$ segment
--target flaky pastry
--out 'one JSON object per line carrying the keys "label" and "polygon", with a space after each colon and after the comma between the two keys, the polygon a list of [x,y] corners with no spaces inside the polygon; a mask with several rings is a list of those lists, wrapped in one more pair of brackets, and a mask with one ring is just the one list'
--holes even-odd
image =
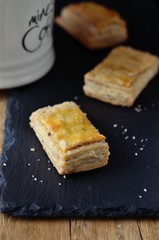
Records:
{"label": "flaky pastry", "polygon": [[159,69],[159,58],[149,53],[141,51],[128,47],[121,46],[113,49],[107,57],[93,69],[84,75],[84,81],[85,83],[83,88],[86,95],[100,100],[106,102],[116,105],[127,106],[127,107],[132,106],[135,100],[141,92],[147,85],[152,78],[156,75]]}
{"label": "flaky pastry", "polygon": [[126,23],[120,16],[117,12],[113,10],[108,8],[104,5],[89,1],[84,1],[86,2],[74,3],[68,5],[62,9],[60,15],[55,18],[55,22],[67,32],[71,35],[86,47],[90,49],[96,49],[108,47],[113,46],[126,40],[128,36],[127,30]]}
{"label": "flaky pastry", "polygon": [[50,106],[39,109],[31,114],[30,119],[30,123],[48,156],[55,167],[60,174],[67,174],[76,172],[85,171],[101,167],[106,165],[108,161],[109,153],[109,149],[108,145],[105,141],[105,137],[99,133],[99,132],[91,123],[85,115],[80,109],[74,102],[65,102],[54,106]]}

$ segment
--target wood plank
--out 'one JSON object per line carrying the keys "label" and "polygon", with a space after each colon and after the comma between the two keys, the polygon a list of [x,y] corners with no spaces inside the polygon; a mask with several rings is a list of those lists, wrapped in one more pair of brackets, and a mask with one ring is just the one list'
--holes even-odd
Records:
{"label": "wood plank", "polygon": [[158,240],[159,238],[159,220],[141,220],[138,222],[140,229],[141,235],[144,240]]}
{"label": "wood plank", "polygon": [[101,240],[119,240],[123,239],[128,240],[126,239],[133,240],[142,240],[137,222],[138,221],[132,220],[82,220],[72,220],[71,225],[71,240],[88,240],[92,239]]}
{"label": "wood plank", "polygon": [[10,216],[8,216],[4,214],[0,214],[0,227],[1,225],[0,232],[0,239],[7,240],[27,240],[25,239],[30,240],[36,239],[41,240],[70,240],[70,224],[69,220],[65,220],[61,219],[60,220],[46,219],[26,219],[14,218]]}

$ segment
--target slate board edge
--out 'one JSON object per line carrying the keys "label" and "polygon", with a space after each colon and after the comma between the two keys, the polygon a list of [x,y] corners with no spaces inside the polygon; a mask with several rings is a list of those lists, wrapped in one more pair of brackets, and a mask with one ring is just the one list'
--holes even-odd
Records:
{"label": "slate board edge", "polygon": [[[159,210],[150,209],[136,208],[133,206],[123,206],[116,208],[118,209],[112,208],[107,208],[103,209],[103,208],[92,207],[88,209],[81,209],[76,206],[74,206],[70,209],[71,208],[67,209],[64,208],[60,205],[56,204],[51,208],[49,208],[43,209],[34,203],[29,206],[24,206],[17,208],[11,208],[9,207],[1,210],[2,213],[5,213],[14,217],[27,217],[36,218],[34,217],[49,218],[59,217],[66,218],[64,217],[71,218],[102,218],[153,218],[158,218],[159,216]],[[116,212],[118,212],[118,217],[116,213]]]}
{"label": "slate board edge", "polygon": [[[3,139],[2,152],[0,158],[0,195],[0,211],[2,211],[2,208],[5,208],[5,203],[3,200],[3,194],[5,190],[6,186],[5,177],[4,179],[3,169],[4,165],[2,164],[7,164],[8,159],[7,155],[7,151],[14,145],[15,139],[14,134],[14,130],[11,128],[12,120],[10,109],[14,106],[15,108],[19,107],[16,104],[14,96],[16,94],[8,94],[7,102],[6,106],[5,121],[5,125],[3,135]],[[6,208],[7,210],[7,205]]]}

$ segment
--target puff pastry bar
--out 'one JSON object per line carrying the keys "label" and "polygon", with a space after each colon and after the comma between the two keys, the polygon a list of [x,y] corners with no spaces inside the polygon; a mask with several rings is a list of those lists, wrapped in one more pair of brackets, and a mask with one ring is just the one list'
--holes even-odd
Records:
{"label": "puff pastry bar", "polygon": [[106,102],[116,105],[127,106],[127,107],[132,106],[135,100],[143,89],[144,89],[151,79],[155,76],[158,71],[159,67],[159,58],[150,54],[151,53],[144,52],[128,47],[121,46],[113,49],[107,57],[92,70],[85,74],[84,79],[85,83],[83,88],[86,95],[100,100]]}
{"label": "puff pastry bar", "polygon": [[109,47],[122,42],[126,40],[128,36],[127,30],[126,23],[120,16],[117,12],[108,8],[101,4],[86,1],[86,2],[77,3],[71,4],[63,8],[59,16],[55,18],[55,22],[80,42],[88,48],[93,49],[97,49],[102,48]]}
{"label": "puff pastry bar", "polygon": [[105,137],[99,133],[97,129],[93,126],[85,115],[80,109],[74,102],[65,102],[60,104],[59,104],[42,108],[32,113],[30,117],[30,123],[48,156],[55,167],[60,174],[69,174],[71,173],[89,170],[101,167],[106,165],[108,161],[109,151],[108,145],[105,141]]}

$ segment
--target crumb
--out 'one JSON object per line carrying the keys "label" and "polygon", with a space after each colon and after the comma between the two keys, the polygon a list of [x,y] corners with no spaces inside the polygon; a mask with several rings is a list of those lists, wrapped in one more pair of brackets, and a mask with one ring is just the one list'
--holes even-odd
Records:
{"label": "crumb", "polygon": [[141,113],[142,109],[137,107],[135,107],[134,110],[139,113],[140,111]]}
{"label": "crumb", "polygon": [[78,100],[78,97],[76,96],[75,95],[74,100]]}
{"label": "crumb", "polygon": [[30,148],[30,151],[35,151],[35,148]]}

